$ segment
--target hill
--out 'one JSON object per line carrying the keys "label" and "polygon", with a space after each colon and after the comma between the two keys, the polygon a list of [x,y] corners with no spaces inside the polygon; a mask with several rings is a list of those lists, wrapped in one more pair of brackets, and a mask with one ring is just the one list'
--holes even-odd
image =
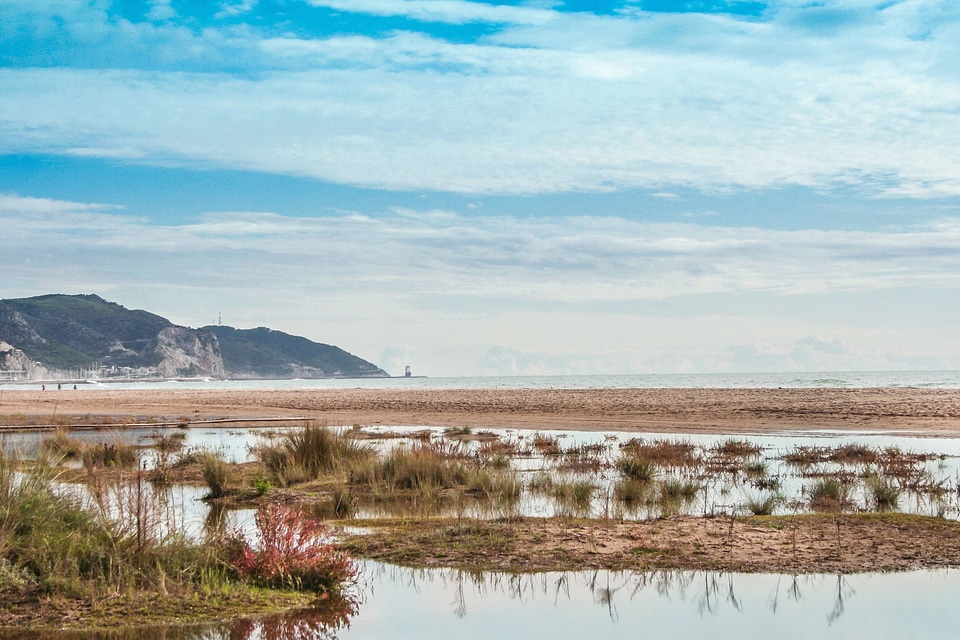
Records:
{"label": "hill", "polygon": [[385,372],[374,365],[335,346],[313,342],[308,339],[263,327],[243,330],[227,326],[206,326],[201,329],[209,332],[217,337],[225,366],[233,377],[282,378],[351,377],[387,376]]}
{"label": "hill", "polygon": [[387,377],[386,373],[374,365],[337,347],[313,342],[307,339],[264,328],[243,330],[220,326],[197,329],[179,326],[160,316],[143,310],[131,310],[95,295],[72,295],[53,294],[28,298],[0,300],[0,372],[6,371],[5,378],[80,377],[171,377],[202,376],[234,378],[271,377]]}

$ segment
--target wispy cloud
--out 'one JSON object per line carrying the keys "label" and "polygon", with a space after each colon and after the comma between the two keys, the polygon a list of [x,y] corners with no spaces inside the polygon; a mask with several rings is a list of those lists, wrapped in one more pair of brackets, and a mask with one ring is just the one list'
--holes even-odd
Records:
{"label": "wispy cloud", "polygon": [[459,0],[306,0],[310,4],[317,7],[325,7],[342,11],[383,16],[400,16],[420,21],[459,24],[478,22],[510,24],[528,24],[541,25],[557,18],[553,11],[529,7],[492,4]]}
{"label": "wispy cloud", "polygon": [[[960,196],[960,72],[954,62],[960,54],[960,8],[911,1],[878,8],[860,2],[772,3],[762,20],[719,14],[624,12],[605,16],[461,1],[332,0],[323,7],[371,15],[395,15],[450,22],[481,20],[499,24],[492,34],[458,43],[426,28],[366,34],[291,35],[250,25],[225,29],[124,23],[101,12],[70,23],[104,48],[103,68],[119,45],[130,51],[144,50],[145,70],[81,68],[9,68],[0,72],[0,152],[68,153],[282,173],[365,187],[485,194],[529,194],[645,188],[667,193],[678,188],[755,190],[794,185],[823,189],[854,185],[866,195],[915,198]],[[78,44],[78,57],[90,55]]]}
{"label": "wispy cloud", "polygon": [[[929,285],[960,285],[960,220],[944,220],[933,227],[875,232],[851,231],[788,231],[636,222],[618,218],[579,217],[520,219],[501,216],[470,217],[447,211],[399,211],[374,217],[353,215],[295,218],[269,213],[214,213],[197,222],[175,226],[151,224],[141,219],[108,213],[109,207],[9,196],[0,197],[8,240],[22,249],[12,249],[5,259],[11,268],[36,245],[63,252],[66,261],[83,252],[89,261],[112,261],[114,255],[139,256],[143,264],[155,259],[157,269],[185,282],[197,261],[214,262],[227,273],[241,279],[264,263],[283,266],[284,279],[294,273],[313,289],[367,291],[397,287],[412,303],[422,297],[475,298],[506,307],[534,300],[571,305],[629,302],[697,294],[766,292],[789,295]],[[322,272],[309,276],[317,264],[324,264]]]}

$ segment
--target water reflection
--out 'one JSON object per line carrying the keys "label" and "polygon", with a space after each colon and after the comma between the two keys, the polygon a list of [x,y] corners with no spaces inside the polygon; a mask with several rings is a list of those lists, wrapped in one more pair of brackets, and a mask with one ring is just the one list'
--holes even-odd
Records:
{"label": "water reflection", "polygon": [[180,625],[137,627],[91,631],[0,631],[0,637],[4,640],[25,640],[29,639],[48,640],[277,640],[336,640],[338,631],[349,627],[351,619],[358,612],[358,602],[354,597],[326,602],[316,608],[293,611],[277,615],[196,625]]}
{"label": "water reflection", "polygon": [[547,637],[556,640],[602,637],[606,640],[642,637],[672,638],[701,637],[749,639],[786,638],[900,638],[904,637],[953,638],[960,619],[954,600],[960,583],[960,571],[923,571],[899,574],[813,575],[745,574],[679,571],[633,572],[607,570],[518,574],[447,569],[412,569],[365,561],[357,592],[350,599],[326,603],[323,608],[256,619],[250,618],[193,627],[175,626],[85,633],[63,632],[42,634],[0,633],[1,638],[39,637],[60,640],[125,640],[132,638],[183,640],[322,640],[364,638],[446,639]]}
{"label": "water reflection", "polygon": [[[369,600],[342,638],[502,637],[603,638],[667,637],[768,638],[772,634],[788,638],[826,637],[859,638],[865,633],[878,637],[952,637],[960,616],[952,603],[960,578],[955,572],[918,572],[906,574],[811,575],[742,574],[674,571],[642,572],[601,571],[521,574],[430,569],[414,570],[370,563],[366,569]],[[415,622],[420,621],[430,633],[418,633]]]}

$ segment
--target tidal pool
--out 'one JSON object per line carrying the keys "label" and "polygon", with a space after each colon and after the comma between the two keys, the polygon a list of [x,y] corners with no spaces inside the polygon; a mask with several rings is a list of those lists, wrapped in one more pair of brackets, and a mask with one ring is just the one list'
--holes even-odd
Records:
{"label": "tidal pool", "polygon": [[179,638],[184,640],[311,639],[363,639],[460,640],[496,638],[548,638],[555,640],[594,638],[727,638],[739,640],[822,638],[955,638],[960,624],[960,609],[954,605],[960,584],[960,571],[921,571],[898,574],[820,575],[734,574],[668,571],[651,573],[595,571],[513,574],[435,569],[418,570],[365,561],[354,604],[334,609],[333,613],[297,612],[255,620],[239,620],[199,626],[117,630],[104,634],[70,632],[45,634],[50,639],[137,638]]}
{"label": "tidal pool", "polygon": [[[682,467],[658,466],[657,478],[695,485],[695,493],[669,508],[687,515],[742,515],[750,513],[749,503],[775,494],[774,514],[807,513],[809,492],[820,476],[840,472],[850,490],[844,508],[848,511],[873,511],[871,490],[863,480],[869,473],[878,471],[882,465],[822,462],[802,467],[784,459],[799,449],[834,448],[845,445],[866,447],[876,452],[893,451],[923,454],[928,457],[906,462],[907,475],[887,478],[899,493],[893,510],[956,519],[960,516],[960,440],[848,432],[800,431],[770,435],[722,435],[556,431],[537,433],[512,430],[490,430],[483,433],[515,448],[520,453],[505,456],[505,469],[516,473],[525,488],[518,500],[497,503],[472,499],[443,502],[373,500],[357,495],[350,516],[358,520],[381,517],[450,516],[479,517],[571,515],[642,520],[663,516],[661,503],[641,500],[630,503],[617,500],[616,485],[620,477],[615,465],[624,444],[634,439],[650,443],[670,441],[693,446],[702,463]],[[159,463],[157,450],[151,447],[161,437],[177,437],[180,448],[165,455],[172,464],[180,454],[201,450],[219,453],[228,463],[253,460],[252,447],[298,425],[297,421],[286,426],[244,427],[139,428],[71,431],[68,438],[95,445],[122,442],[141,447],[141,463],[150,469]],[[367,427],[358,432],[382,452],[420,442],[397,434],[430,433],[429,441],[479,466],[490,464],[492,459],[481,455],[485,440],[477,440],[477,430],[467,439],[459,440],[439,428],[409,427]],[[739,472],[729,473],[709,468],[712,449],[731,441],[747,442],[759,451],[749,460],[763,467],[763,486],[744,474],[745,458]],[[546,472],[559,482],[591,484],[591,498],[576,505],[555,499],[550,491],[532,490],[539,472]],[[55,437],[53,433],[24,431],[3,434],[4,448],[33,456],[44,439]],[[177,501],[187,522],[204,522],[207,506],[197,500],[205,491],[188,489],[189,499]],[[554,440],[561,454],[545,455],[532,444],[537,437]],[[568,455],[578,448],[598,448],[582,457]]]}

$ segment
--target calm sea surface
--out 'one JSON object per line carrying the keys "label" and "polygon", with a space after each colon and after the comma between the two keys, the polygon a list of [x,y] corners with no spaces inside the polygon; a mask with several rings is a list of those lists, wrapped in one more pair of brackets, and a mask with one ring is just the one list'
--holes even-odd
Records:
{"label": "calm sea surface", "polygon": [[[162,381],[88,384],[82,388],[119,389],[228,389],[233,390],[370,388],[375,389],[547,389],[686,388],[858,388],[891,387],[942,388],[960,388],[960,371],[888,371],[882,372],[733,373],[707,374],[653,374],[631,375],[441,377],[299,380],[233,380]],[[0,384],[0,389],[40,389],[40,384],[9,384]]]}

